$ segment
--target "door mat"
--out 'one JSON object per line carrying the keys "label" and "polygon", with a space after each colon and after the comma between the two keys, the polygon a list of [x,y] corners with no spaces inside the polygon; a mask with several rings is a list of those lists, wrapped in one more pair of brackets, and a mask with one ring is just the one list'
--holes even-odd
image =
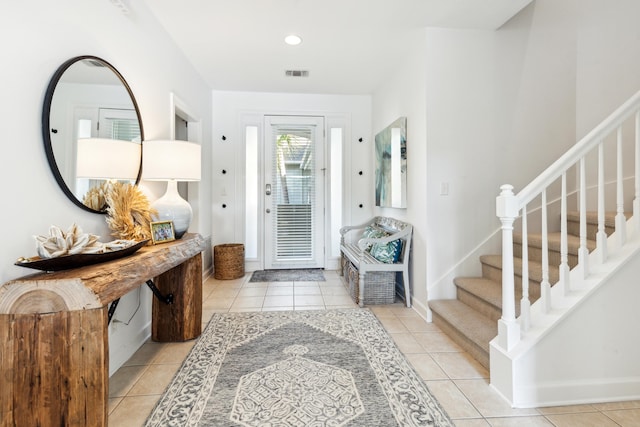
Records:
{"label": "door mat", "polygon": [[293,269],[291,270],[264,270],[254,271],[250,279],[250,282],[273,282],[296,281],[326,281],[322,269]]}

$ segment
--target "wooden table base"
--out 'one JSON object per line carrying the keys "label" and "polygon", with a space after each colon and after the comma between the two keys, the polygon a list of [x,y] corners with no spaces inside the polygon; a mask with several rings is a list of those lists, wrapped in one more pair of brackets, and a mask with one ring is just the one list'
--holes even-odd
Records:
{"label": "wooden table base", "polygon": [[165,305],[154,298],[152,318],[153,338],[160,341],[183,341],[199,337],[201,330],[202,300],[202,264],[201,253],[204,249],[204,242],[201,236],[190,234],[177,241],[153,247],[145,247],[132,256],[107,263],[54,273],[32,275],[0,285],[0,426],[106,426],[108,422],[108,353],[108,304],[154,277],[160,291],[174,293],[174,304]]}
{"label": "wooden table base", "polygon": [[0,418],[2,425],[29,426],[65,425],[72,426],[94,426],[107,425],[108,411],[108,334],[103,332],[107,327],[106,309],[92,309],[84,311],[61,312],[44,314],[0,314],[0,336],[9,340],[1,342],[0,361],[2,365],[2,385],[0,389]]}

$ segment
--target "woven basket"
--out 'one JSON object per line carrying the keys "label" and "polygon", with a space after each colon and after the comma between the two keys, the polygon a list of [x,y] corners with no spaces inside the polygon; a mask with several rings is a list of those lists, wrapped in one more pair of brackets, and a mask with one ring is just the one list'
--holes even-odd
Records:
{"label": "woven basket", "polygon": [[359,273],[355,266],[351,262],[347,260],[346,265],[345,272],[345,277],[347,281],[349,293],[353,301],[357,304],[359,303]]}
{"label": "woven basket", "polygon": [[235,279],[243,277],[245,273],[244,268],[244,244],[223,244],[214,246],[214,279],[223,280]]}
{"label": "woven basket", "polygon": [[348,277],[351,264],[349,260],[346,256],[342,255],[341,258],[341,275],[344,276],[346,281],[348,282]]}
{"label": "woven basket", "polygon": [[[393,304],[395,300],[395,272],[367,272],[365,276],[365,281],[363,301],[365,305]],[[359,303],[361,297],[359,294],[359,272],[355,266],[349,262],[348,282],[350,295],[354,302]]]}

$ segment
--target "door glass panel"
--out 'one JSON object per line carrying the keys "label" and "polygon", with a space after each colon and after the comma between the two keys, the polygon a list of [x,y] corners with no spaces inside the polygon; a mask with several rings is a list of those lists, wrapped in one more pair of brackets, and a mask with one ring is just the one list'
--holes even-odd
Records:
{"label": "door glass panel", "polygon": [[343,161],[342,157],[343,149],[343,128],[331,128],[329,133],[330,141],[330,196],[329,202],[330,204],[330,228],[331,256],[336,257],[340,256],[340,240],[341,236],[339,230],[342,225],[342,200],[343,178],[342,174],[343,168]]}
{"label": "door glass panel", "polygon": [[258,254],[258,204],[258,155],[258,126],[246,126],[245,131],[245,201],[245,257],[248,259],[258,259]]}
{"label": "door glass panel", "polygon": [[303,128],[290,128],[278,127],[274,136],[275,142],[273,159],[273,206],[276,219],[273,224],[275,241],[276,259],[280,261],[288,259],[293,260],[308,259],[312,258],[312,202],[315,198],[313,183],[314,157],[312,148],[311,130]]}

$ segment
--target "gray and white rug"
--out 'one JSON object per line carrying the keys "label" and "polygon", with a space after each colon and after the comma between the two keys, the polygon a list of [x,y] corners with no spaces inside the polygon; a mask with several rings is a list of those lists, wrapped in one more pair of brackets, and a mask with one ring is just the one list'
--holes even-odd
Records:
{"label": "gray and white rug", "polygon": [[149,417],[145,426],[311,426],[315,427],[334,426],[453,426],[452,422],[372,313],[364,308],[323,311],[216,313]]}
{"label": "gray and white rug", "polygon": [[294,281],[326,281],[322,269],[294,269],[290,270],[286,269],[284,270],[262,270],[254,271],[250,280],[250,282],[271,282]]}

